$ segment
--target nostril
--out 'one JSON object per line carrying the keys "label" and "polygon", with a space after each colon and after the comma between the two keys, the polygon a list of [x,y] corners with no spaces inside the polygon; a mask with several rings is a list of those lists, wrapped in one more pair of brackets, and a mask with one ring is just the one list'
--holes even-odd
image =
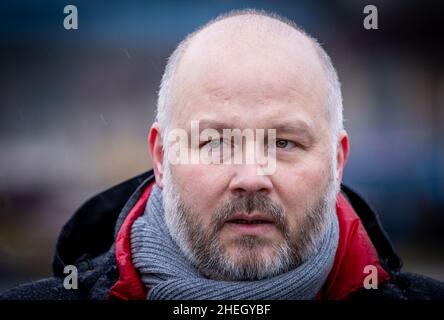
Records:
{"label": "nostril", "polygon": [[241,197],[246,195],[248,192],[244,189],[240,188],[236,188],[232,190],[233,195],[237,197]]}
{"label": "nostril", "polygon": [[252,191],[246,189],[240,188],[234,188],[236,189],[232,189],[232,194],[237,197],[242,197],[246,196],[257,193],[255,194],[268,195],[270,192],[270,190],[266,188],[262,188]]}

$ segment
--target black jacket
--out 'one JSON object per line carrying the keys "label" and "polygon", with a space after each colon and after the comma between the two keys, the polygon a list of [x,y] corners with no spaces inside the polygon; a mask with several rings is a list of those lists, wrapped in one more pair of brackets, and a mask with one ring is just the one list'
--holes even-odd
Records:
{"label": "black jacket", "polygon": [[[18,299],[37,300],[42,299],[49,300],[106,299],[110,289],[119,277],[119,271],[116,264],[115,249],[115,238],[125,218],[138,199],[147,185],[154,181],[152,170],[117,185],[93,197],[80,207],[63,228],[58,240],[52,265],[54,276],[49,278],[25,284],[8,290],[0,294],[0,299]],[[353,295],[351,299],[400,299],[405,300],[414,299],[444,299],[444,283],[421,275],[401,272],[402,262],[394,250],[375,213],[362,198],[346,186],[342,185],[341,190],[359,216],[377,251],[382,267],[391,274],[391,280],[375,290],[361,290]],[[66,290],[63,285],[63,280],[66,275],[63,271],[66,265],[76,265],[78,272],[78,282],[79,288],[75,290]]]}

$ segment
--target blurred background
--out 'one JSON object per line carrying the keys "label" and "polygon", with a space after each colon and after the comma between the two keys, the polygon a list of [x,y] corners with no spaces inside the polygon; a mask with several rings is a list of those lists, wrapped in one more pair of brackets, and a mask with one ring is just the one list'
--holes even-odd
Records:
{"label": "blurred background", "polygon": [[[213,17],[230,9],[252,7],[274,11],[295,21],[321,42],[333,59],[343,85],[346,126],[351,137],[351,153],[344,180],[368,200],[380,215],[386,229],[405,262],[405,270],[422,273],[444,281],[444,56],[443,1],[359,1],[355,0],[317,1],[158,1],[17,1],[0,1],[0,290],[24,282],[50,275],[52,254],[60,228],[84,201],[100,191],[150,168],[146,137],[154,116],[157,90],[167,57],[184,36]],[[76,4],[79,16],[78,30],[65,30],[63,9],[66,4]],[[363,8],[368,4],[377,5],[379,30],[365,30]]]}

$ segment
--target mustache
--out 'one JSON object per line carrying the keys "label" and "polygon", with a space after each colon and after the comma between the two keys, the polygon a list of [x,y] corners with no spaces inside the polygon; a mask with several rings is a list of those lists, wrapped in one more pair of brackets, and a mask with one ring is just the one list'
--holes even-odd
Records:
{"label": "mustache", "polygon": [[233,197],[229,199],[215,210],[212,219],[212,224],[216,232],[220,230],[224,226],[225,222],[231,219],[232,217],[240,212],[245,212],[249,214],[255,211],[259,212],[274,222],[278,229],[284,233],[287,233],[287,223],[285,211],[279,204],[263,193],[251,193],[246,195]]}

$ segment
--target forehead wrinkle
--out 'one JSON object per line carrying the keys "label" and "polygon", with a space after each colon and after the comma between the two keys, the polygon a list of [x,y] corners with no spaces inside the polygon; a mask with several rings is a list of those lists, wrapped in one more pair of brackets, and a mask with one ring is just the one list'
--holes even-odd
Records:
{"label": "forehead wrinkle", "polygon": [[225,68],[218,68],[214,69],[214,66],[204,69],[198,66],[190,70],[188,74],[182,74],[177,98],[182,98],[177,100],[181,101],[192,100],[191,106],[200,100],[209,102],[214,101],[225,103],[229,101],[239,101],[243,100],[243,104],[263,104],[274,101],[282,101],[296,104],[300,101],[305,101],[302,103],[319,106],[323,104],[324,90],[314,75],[299,69],[292,72],[282,72],[282,74],[268,78],[266,75],[258,76],[258,73],[268,74],[270,72],[278,72],[286,66],[284,64],[276,68],[272,66],[267,66],[263,67],[258,65],[256,68],[237,70],[233,67],[233,63],[227,62]]}
{"label": "forehead wrinkle", "polygon": [[239,85],[232,84],[231,82],[224,79],[218,79],[210,76],[210,79],[206,79],[201,87],[195,86],[196,93],[190,97],[194,105],[213,105],[220,104],[219,107],[229,107],[231,105],[242,105],[248,107],[263,106],[268,105],[273,106],[281,103],[288,104],[292,104],[296,107],[300,104],[307,104],[307,100],[316,101],[316,96],[312,96],[310,90],[303,90],[293,84],[297,81],[292,82],[287,80],[270,81],[259,79],[256,82],[244,83],[240,81]]}

